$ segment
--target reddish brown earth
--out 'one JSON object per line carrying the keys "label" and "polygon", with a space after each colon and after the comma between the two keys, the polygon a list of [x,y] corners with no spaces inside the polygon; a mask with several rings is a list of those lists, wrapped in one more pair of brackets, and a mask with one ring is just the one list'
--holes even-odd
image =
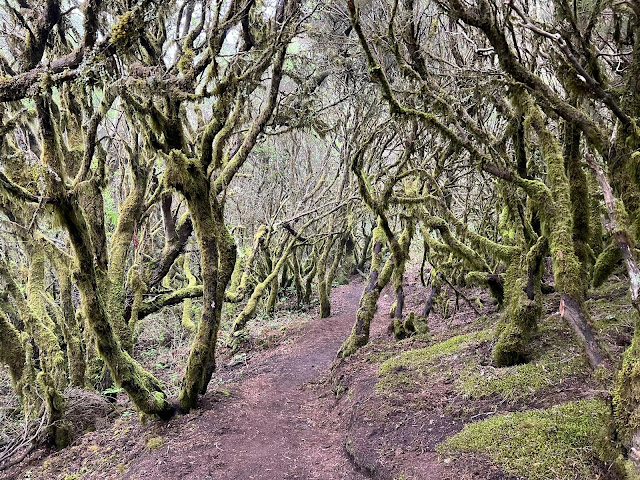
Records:
{"label": "reddish brown earth", "polygon": [[339,429],[339,421],[332,413],[331,407],[333,403],[324,381],[337,350],[349,331],[353,320],[352,305],[358,301],[358,289],[351,288],[343,295],[335,309],[337,314],[327,319],[317,319],[308,323],[294,342],[282,345],[248,364],[247,378],[231,388],[231,400],[205,404],[200,416],[187,416],[170,423],[167,428],[178,427],[179,438],[167,439],[167,446],[149,453],[131,464],[130,473],[121,477],[125,479],[149,478],[186,479],[340,479],[354,480],[367,478],[352,465],[344,450],[344,436]]}

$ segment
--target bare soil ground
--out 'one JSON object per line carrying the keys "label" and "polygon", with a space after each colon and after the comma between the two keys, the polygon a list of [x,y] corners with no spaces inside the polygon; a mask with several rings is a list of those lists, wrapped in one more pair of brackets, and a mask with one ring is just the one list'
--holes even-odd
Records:
{"label": "bare soil ground", "polygon": [[[416,392],[401,384],[392,392],[382,393],[378,388],[380,363],[403,351],[424,347],[434,342],[426,338],[408,339],[402,342],[395,342],[389,328],[392,321],[388,315],[395,297],[390,287],[386,288],[381,295],[376,316],[373,322],[370,343],[348,360],[334,365],[333,372],[334,389],[338,389],[340,410],[344,419],[345,445],[355,464],[365,470],[372,479],[456,480],[509,480],[514,479],[482,457],[476,458],[468,455],[458,458],[446,458],[436,452],[436,445],[459,432],[466,422],[455,411],[452,381],[427,382]],[[461,332],[479,317],[463,299],[459,297],[457,313],[444,320],[435,308],[429,318],[430,330],[437,336],[443,332]],[[405,312],[421,310],[425,299],[426,289],[420,287],[415,271],[405,283]],[[491,313],[494,308],[488,296],[479,289],[464,292],[467,296],[480,295],[486,303],[481,313]],[[455,304],[455,295],[450,291],[450,305]]]}

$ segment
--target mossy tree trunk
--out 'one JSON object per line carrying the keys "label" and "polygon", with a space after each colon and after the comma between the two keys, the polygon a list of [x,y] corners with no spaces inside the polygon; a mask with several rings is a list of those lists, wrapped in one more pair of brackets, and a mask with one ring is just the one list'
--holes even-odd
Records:
{"label": "mossy tree trunk", "polygon": [[85,378],[86,371],[85,352],[81,331],[78,323],[72,298],[72,291],[71,274],[67,265],[57,268],[60,290],[60,302],[64,324],[63,331],[65,342],[67,346],[67,354],[69,365],[69,380],[71,386],[80,387],[84,387],[86,383]]}
{"label": "mossy tree trunk", "polygon": [[570,201],[573,223],[573,240],[575,252],[580,262],[584,278],[590,278],[594,263],[593,252],[590,248],[591,238],[591,204],[589,195],[588,178],[581,164],[581,132],[579,128],[573,125],[565,123],[563,135],[565,167],[570,189]]}
{"label": "mossy tree trunk", "polygon": [[541,279],[543,271],[543,259],[548,247],[546,238],[541,236],[538,242],[527,252],[510,261],[505,277],[506,290],[506,307],[496,331],[497,341],[493,350],[493,357],[498,367],[510,366],[526,362],[530,337],[537,327],[537,323],[542,313]]}
{"label": "mossy tree trunk", "polygon": [[8,298],[8,293],[3,292],[0,298],[0,338],[2,338],[2,342],[0,342],[0,363],[7,365],[12,383],[14,391],[20,398],[23,403],[34,403],[40,400],[35,391],[29,388],[29,378],[28,369],[33,370],[33,364],[28,361],[27,354],[24,344],[27,340],[27,335],[22,335],[9,319],[7,311],[10,306]]}
{"label": "mossy tree trunk", "polygon": [[316,275],[317,269],[317,251],[316,247],[314,247],[306,262],[308,266],[306,272],[302,278],[303,282],[302,281],[303,290],[302,303],[306,305],[310,304],[312,292],[312,282]]}
{"label": "mossy tree trunk", "polygon": [[[335,238],[327,239],[326,243],[317,261],[316,273],[318,281],[318,293],[320,305],[320,318],[326,318],[331,315],[331,304],[330,299],[332,286],[337,274],[341,262],[344,258],[345,248],[350,236],[350,227],[351,223],[347,222],[346,232],[341,234],[337,242]],[[328,261],[329,253],[333,249],[334,255],[330,265],[328,267]],[[333,221],[330,226],[331,229]]]}
{"label": "mossy tree trunk", "polygon": [[57,303],[51,295],[45,294],[48,310],[56,316],[56,323],[61,330],[66,348],[66,353],[68,364],[68,375],[70,386],[84,387],[86,371],[85,352],[84,344],[72,296],[73,285],[71,268],[73,264],[73,258],[43,236],[38,235],[34,240],[47,256],[57,276],[59,293],[59,298]]}
{"label": "mossy tree trunk", "polygon": [[48,103],[43,99],[38,99],[36,103],[40,125],[42,144],[42,162],[49,173],[46,177],[48,194],[54,199],[55,212],[60,222],[66,229],[75,253],[75,279],[81,294],[83,314],[96,342],[97,351],[106,363],[115,382],[125,390],[140,411],[149,414],[167,418],[173,415],[174,410],[167,400],[160,382],[147,372],[121,347],[116,333],[110,323],[106,309],[105,292],[98,287],[98,277],[90,228],[73,192],[68,190],[64,182],[65,177],[63,165],[59,156],[58,141],[51,120],[51,114]]}
{"label": "mossy tree trunk", "polygon": [[138,228],[145,204],[150,168],[140,156],[139,152],[132,152],[129,156],[130,191],[126,199],[119,209],[116,228],[112,235],[109,253],[108,275],[108,302],[107,306],[110,317],[115,324],[120,326],[119,339],[124,349],[131,353],[134,341],[132,332],[135,325],[125,319],[126,291],[125,283],[127,271],[126,267],[131,245]]}
{"label": "mossy tree trunk", "polygon": [[385,241],[384,233],[381,227],[377,226],[373,231],[372,240],[372,256],[368,282],[361,296],[356,316],[356,320],[351,333],[339,349],[338,353],[338,357],[346,358],[354,353],[368,342],[369,334],[370,324],[377,310],[377,303],[380,293],[389,281],[394,267],[394,259],[390,258],[383,264],[383,248]]}
{"label": "mossy tree trunk", "polygon": [[[20,299],[18,305],[23,304],[22,315],[27,332],[33,336],[38,349],[42,351],[41,360],[42,370],[54,380],[55,384],[56,396],[60,396],[68,384],[67,362],[57,334],[57,326],[47,311],[45,279],[45,265],[46,257],[43,250],[39,246],[31,245],[28,281],[26,287],[26,297],[24,304]],[[14,298],[23,296],[20,292],[15,292]]]}
{"label": "mossy tree trunk", "polygon": [[[316,272],[318,284],[318,294],[320,305],[320,318],[328,318],[331,314],[331,304],[330,300],[332,284],[337,272],[340,263],[343,259],[344,255],[345,246],[353,228],[353,222],[350,215],[350,207],[348,206],[337,211],[332,217],[327,227],[330,236],[326,239],[323,247],[318,255]],[[336,197],[336,202],[341,202],[350,181],[350,170],[345,168],[339,188]],[[334,226],[342,224],[344,229],[342,234],[337,237],[332,233]],[[329,266],[329,257],[333,248],[334,253],[333,260]],[[345,155],[348,155],[348,149]]]}
{"label": "mossy tree trunk", "polygon": [[603,250],[603,243],[604,231],[602,223],[602,204],[599,193],[598,183],[593,174],[590,174],[588,178],[590,197],[589,195],[590,211],[590,235],[589,244],[594,260],[594,265],[591,272],[592,277],[596,262]]}
{"label": "mossy tree trunk", "polygon": [[174,150],[170,153],[165,174],[165,181],[168,187],[178,191],[186,198],[200,252],[200,271],[203,287],[201,316],[196,334],[192,343],[179,397],[180,406],[185,412],[195,408],[199,394],[204,394],[215,368],[215,349],[225,290],[232,274],[236,259],[235,244],[225,226],[222,209],[211,191],[211,185],[204,166],[196,159],[190,159],[180,152]]}
{"label": "mossy tree trunk", "polygon": [[358,249],[354,249],[354,254],[356,261],[355,270],[362,272],[364,269],[367,262],[370,258],[370,246],[372,239],[372,233],[364,233],[363,229],[364,237],[363,244],[360,251],[361,252],[359,258],[356,254]]}
{"label": "mossy tree trunk", "polygon": [[262,249],[265,241],[271,229],[265,225],[261,225],[254,236],[252,246],[244,264],[244,268],[238,284],[236,288],[233,288],[233,283],[230,287],[231,291],[226,293],[226,301],[233,303],[238,303],[242,301],[246,295],[248,286],[255,260],[257,255]]}
{"label": "mossy tree trunk", "polygon": [[433,275],[430,278],[430,285],[427,286],[427,294],[424,306],[420,313],[410,312],[406,319],[394,318],[392,326],[395,340],[401,340],[417,334],[424,335],[429,333],[428,318],[433,308],[437,297],[440,292],[442,281],[439,274],[432,270]]}
{"label": "mossy tree trunk", "polygon": [[[269,295],[265,304],[265,313],[270,316],[273,316],[275,313],[275,308],[277,303],[280,287],[280,283],[277,275],[271,282],[269,289]],[[286,265],[286,261],[283,266]]]}
{"label": "mossy tree trunk", "polygon": [[287,261],[289,256],[295,245],[297,239],[294,238],[289,240],[279,258],[266,278],[255,287],[247,303],[235,320],[231,330],[231,339],[230,346],[236,349],[240,341],[241,333],[249,321],[254,318],[257,312],[259,301],[268,287],[276,281],[283,266]]}
{"label": "mossy tree trunk", "polygon": [[[37,383],[36,392],[45,406],[51,439],[59,447],[66,447],[70,440],[69,427],[63,420],[65,406],[64,391],[68,383],[67,363],[56,332],[57,326],[48,313],[44,280],[45,276],[45,256],[42,247],[35,242],[26,245],[29,256],[29,268],[26,295],[22,293],[4,261],[0,262],[0,274],[6,283],[8,292],[13,298],[27,333],[33,340],[39,351],[39,370],[35,370],[25,353],[23,371],[34,375]],[[14,355],[26,352],[24,345],[28,340],[25,338],[20,341],[21,351],[12,350],[11,361],[17,360]],[[40,402],[31,394],[27,394],[26,400],[36,405]],[[9,328],[7,333],[15,339],[15,333]],[[9,367],[15,371],[15,366]]]}
{"label": "mossy tree trunk", "polygon": [[[182,327],[190,333],[196,333],[196,325],[192,319],[193,313],[192,311],[193,307],[193,303],[191,298],[184,299],[183,307],[183,311],[181,323]],[[189,254],[184,255],[183,270],[188,282],[187,288],[193,288],[197,286],[197,280],[191,271]]]}
{"label": "mossy tree trunk", "polygon": [[326,318],[330,316],[331,309],[330,298],[330,290],[331,286],[327,284],[327,264],[330,251],[335,242],[334,236],[326,239],[318,257],[316,270],[318,295],[320,306],[320,318]]}
{"label": "mossy tree trunk", "polygon": [[592,284],[594,288],[600,287],[610,276],[616,268],[622,259],[619,247],[613,239],[612,239],[610,243],[604,248],[597,258],[594,266],[592,278]]}
{"label": "mossy tree trunk", "polygon": [[635,472],[635,476],[640,475],[640,398],[640,268],[638,264],[636,246],[630,219],[622,203],[615,196],[607,177],[590,153],[585,156],[590,166],[594,171],[603,194],[614,238],[625,264],[629,277],[632,304],[635,310],[635,319],[634,334],[631,345],[627,349],[624,354],[621,367],[618,373],[613,394],[613,404],[615,428],[619,438],[626,450],[627,455],[631,461],[631,467]]}
{"label": "mossy tree trunk", "polygon": [[349,229],[348,235],[345,241],[344,259],[342,263],[342,270],[344,277],[348,280],[350,276],[356,273],[357,263],[355,255],[356,243],[354,239],[353,232],[353,222],[351,222],[351,229]]}
{"label": "mossy tree trunk", "polygon": [[[361,296],[355,322],[350,334],[338,351],[338,357],[345,358],[352,355],[360,348],[368,343],[371,322],[377,310],[377,302],[382,291],[391,279],[394,269],[403,267],[406,258],[403,258],[403,253],[408,251],[414,232],[414,219],[406,219],[407,223],[398,241],[394,239],[397,243],[396,251],[382,264],[382,249],[387,235],[381,225],[384,221],[379,221],[379,225],[374,230],[372,240],[372,259],[368,283]],[[399,250],[400,256],[396,255]]]}
{"label": "mossy tree trunk", "polygon": [[[225,78],[219,79],[221,92],[213,108],[213,116],[200,137],[200,155],[196,158],[188,157],[183,151],[175,148],[169,153],[164,180],[166,185],[180,192],[186,199],[200,253],[200,262],[203,306],[197,332],[193,340],[179,396],[179,400],[182,410],[189,411],[197,405],[198,394],[204,394],[215,369],[215,350],[225,292],[234,270],[237,255],[235,241],[227,229],[224,218],[224,205],[227,188],[247,159],[260,134],[271,117],[275,109],[283,73],[282,69],[286,54],[286,45],[295,32],[286,28],[278,39],[282,41],[274,45],[250,71],[258,79],[271,66],[271,79],[267,89],[267,94],[261,110],[250,125],[240,144],[230,158],[226,149],[228,141],[240,122],[247,93],[235,80],[238,73],[233,68]],[[276,13],[275,23],[279,25],[287,18],[292,19],[297,13],[298,1],[280,3]],[[173,116],[172,132],[173,137],[183,138],[177,114]],[[218,53],[226,36],[226,29],[215,46]],[[253,45],[246,43],[243,48],[251,49]],[[234,12],[233,7],[228,14],[232,16]],[[185,142],[176,141],[183,146]],[[180,108],[174,108],[174,114]]]}
{"label": "mossy tree trunk", "polygon": [[303,298],[303,281],[300,270],[300,264],[298,256],[298,251],[301,249],[297,249],[292,252],[290,259],[290,268],[292,272],[294,284],[296,292],[296,300],[297,308],[301,306]]}
{"label": "mossy tree trunk", "polygon": [[587,358],[594,369],[601,365],[604,360],[604,356],[592,330],[584,300],[588,284],[581,263],[575,252],[573,237],[574,232],[573,227],[569,180],[566,174],[563,157],[557,141],[551,132],[544,126],[542,116],[537,106],[529,105],[527,122],[537,134],[543,158],[547,168],[548,189],[542,185],[534,187],[531,192],[533,200],[537,202],[542,222],[543,233],[548,239],[557,291],[561,294],[560,312],[562,317],[570,324],[584,345]]}

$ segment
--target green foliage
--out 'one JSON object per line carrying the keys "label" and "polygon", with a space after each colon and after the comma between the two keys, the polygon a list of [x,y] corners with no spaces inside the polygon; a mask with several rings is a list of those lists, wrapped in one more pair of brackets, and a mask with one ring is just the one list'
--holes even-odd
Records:
{"label": "green foliage", "polygon": [[106,389],[102,390],[101,394],[103,395],[118,394],[123,392],[123,389],[119,387],[115,386],[113,386]]}
{"label": "green foliage", "polygon": [[109,190],[105,189],[103,192],[105,221],[108,234],[109,233],[113,232],[118,222],[118,210],[112,195]]}

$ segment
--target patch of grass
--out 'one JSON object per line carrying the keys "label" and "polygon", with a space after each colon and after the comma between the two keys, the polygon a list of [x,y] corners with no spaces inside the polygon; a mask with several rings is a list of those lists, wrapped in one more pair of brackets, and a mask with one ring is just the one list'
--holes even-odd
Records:
{"label": "patch of grass", "polygon": [[546,388],[560,384],[569,377],[583,374],[588,377],[591,373],[581,347],[576,341],[566,323],[558,315],[552,315],[540,323],[538,330],[531,341],[532,357],[531,362],[510,367],[496,368],[487,365],[469,364],[461,371],[457,384],[459,391],[468,398],[483,398],[496,394],[508,402],[515,402],[524,400]]}
{"label": "patch of grass", "polygon": [[627,280],[621,281],[615,275],[600,287],[589,292],[590,296],[586,303],[592,320],[593,325],[601,335],[605,335],[611,332],[617,333],[621,328],[626,331],[632,331],[634,323],[634,310],[632,306],[628,284]]}
{"label": "patch of grass", "polygon": [[529,480],[541,480],[553,478],[598,478],[597,465],[598,461],[615,460],[615,452],[606,436],[610,422],[610,409],[607,403],[600,399],[591,399],[558,405],[549,409],[499,415],[483,421],[467,425],[461,432],[437,446],[439,453],[448,454],[455,452],[474,452],[488,455],[493,462],[500,465],[507,471],[521,476]]}
{"label": "patch of grass", "polygon": [[393,357],[386,361],[380,366],[379,375],[385,376],[403,369],[411,369],[416,370],[425,368],[441,357],[454,354],[458,352],[466,345],[475,342],[479,342],[487,340],[491,338],[493,334],[491,328],[474,333],[456,336],[442,342],[420,349],[413,350],[405,352]]}
{"label": "patch of grass", "polygon": [[386,361],[390,359],[395,354],[392,352],[386,351],[382,351],[380,352],[376,352],[369,354],[367,354],[365,360],[370,363],[381,363]]}

